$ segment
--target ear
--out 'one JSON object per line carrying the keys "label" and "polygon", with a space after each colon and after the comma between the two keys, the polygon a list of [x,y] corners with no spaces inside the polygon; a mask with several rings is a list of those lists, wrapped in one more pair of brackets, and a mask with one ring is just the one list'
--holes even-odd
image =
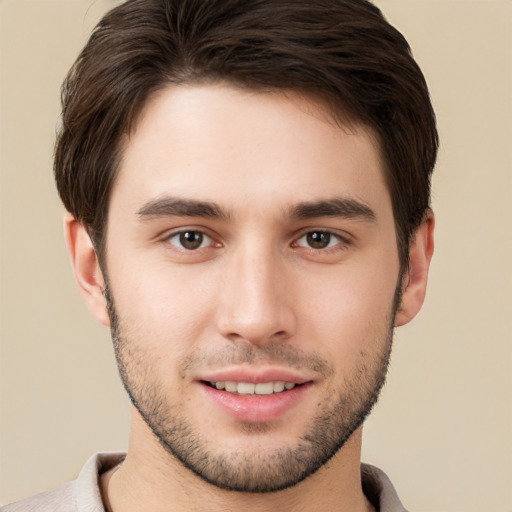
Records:
{"label": "ear", "polygon": [[429,268],[434,248],[434,241],[433,237],[434,229],[434,217],[433,212],[429,209],[426,213],[422,222],[415,232],[410,242],[409,249],[409,268],[402,281],[402,295],[400,304],[395,319],[395,325],[400,326],[406,324],[414,318],[421,308],[425,298]]}
{"label": "ear", "polygon": [[103,294],[104,280],[94,248],[89,236],[83,224],[78,221],[68,212],[64,219],[64,226],[65,238],[67,247],[76,281],[78,285],[80,293],[90,312],[97,321],[106,326],[110,326],[110,321],[106,301]]}

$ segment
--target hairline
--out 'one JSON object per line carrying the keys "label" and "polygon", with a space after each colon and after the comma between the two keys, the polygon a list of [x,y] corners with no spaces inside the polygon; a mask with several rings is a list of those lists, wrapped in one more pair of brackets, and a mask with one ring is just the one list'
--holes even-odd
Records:
{"label": "hairline", "polygon": [[117,156],[114,163],[110,187],[103,219],[103,223],[99,239],[88,229],[96,253],[106,269],[107,237],[108,233],[111,198],[120,172],[122,168],[125,152],[151,102],[166,91],[178,88],[189,88],[207,86],[226,86],[235,90],[257,94],[280,94],[291,99],[300,99],[306,106],[315,108],[308,109],[307,113],[333,124],[341,130],[347,129],[355,131],[364,130],[377,152],[385,188],[390,198],[401,273],[405,273],[408,268],[408,249],[403,253],[401,249],[402,244],[408,244],[410,240],[401,240],[393,198],[393,193],[388,179],[391,174],[383,147],[383,138],[375,127],[359,118],[345,107],[342,100],[329,100],[323,95],[316,91],[306,90],[300,87],[294,88],[290,87],[282,88],[222,77],[196,76],[177,81],[173,80],[163,82],[149,91],[137,107],[126,128],[119,138],[114,152]]}

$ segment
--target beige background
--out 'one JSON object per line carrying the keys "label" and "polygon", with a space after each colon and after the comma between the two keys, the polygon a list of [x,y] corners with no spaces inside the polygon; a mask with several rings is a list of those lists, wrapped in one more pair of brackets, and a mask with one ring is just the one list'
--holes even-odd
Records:
{"label": "beige background", "polygon": [[[429,82],[439,120],[442,148],[434,182],[433,204],[437,217],[437,243],[427,303],[416,321],[398,332],[390,377],[381,400],[367,426],[363,458],[387,470],[407,507],[417,511],[512,512],[512,157],[512,1],[383,0],[378,4],[409,40]],[[108,333],[90,319],[75,289],[61,234],[61,209],[52,181],[51,158],[55,127],[59,114],[59,85],[98,17],[114,0],[0,0],[1,327],[0,362],[0,503],[10,501],[74,477],[88,456],[95,451],[124,449],[127,435],[128,407],[115,370]]]}

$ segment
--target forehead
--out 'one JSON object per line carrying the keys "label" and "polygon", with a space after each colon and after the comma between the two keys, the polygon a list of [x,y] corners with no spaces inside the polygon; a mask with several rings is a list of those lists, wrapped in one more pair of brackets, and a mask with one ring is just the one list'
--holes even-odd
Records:
{"label": "forehead", "polygon": [[210,85],[173,86],[158,92],[149,99],[139,117],[134,131],[124,141],[121,164],[112,195],[111,209],[118,208],[134,212],[145,202],[164,194],[225,203],[228,209],[258,204],[262,207],[291,206],[297,202],[314,200],[321,196],[348,195],[363,202],[382,203],[383,208],[390,205],[389,195],[385,186],[378,142],[371,130],[360,125],[336,123],[321,103],[292,92],[262,92],[244,90],[223,84]]}

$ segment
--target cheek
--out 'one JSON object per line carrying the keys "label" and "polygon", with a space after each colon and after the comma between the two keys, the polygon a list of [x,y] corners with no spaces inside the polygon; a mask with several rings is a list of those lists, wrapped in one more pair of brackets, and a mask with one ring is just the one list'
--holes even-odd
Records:
{"label": "cheek", "polygon": [[366,265],[346,267],[332,273],[329,279],[303,281],[304,294],[305,300],[302,304],[301,317],[306,320],[302,324],[304,338],[317,340],[319,349],[328,352],[334,360],[340,361],[346,369],[348,361],[354,361],[363,353],[375,352],[375,344],[384,343],[387,339],[392,320],[392,312],[399,266],[391,264],[386,273],[376,266]]}
{"label": "cheek", "polygon": [[174,354],[189,347],[194,338],[198,338],[213,315],[215,282],[214,275],[208,279],[192,266],[175,267],[163,264],[137,265],[137,272],[131,272],[128,267],[118,267],[118,271],[110,276],[112,293],[124,335],[136,340],[143,340],[146,346],[165,351],[166,347]]}

